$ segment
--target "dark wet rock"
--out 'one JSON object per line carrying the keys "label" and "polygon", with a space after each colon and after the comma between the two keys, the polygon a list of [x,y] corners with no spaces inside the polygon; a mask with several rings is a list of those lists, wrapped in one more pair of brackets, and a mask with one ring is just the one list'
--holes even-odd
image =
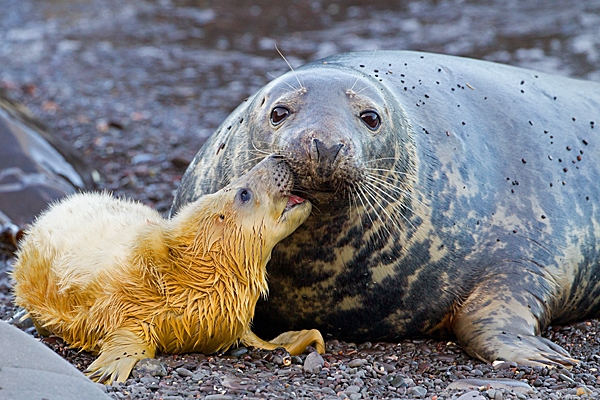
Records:
{"label": "dark wet rock", "polygon": [[[96,186],[92,176],[95,172],[71,145],[52,133],[22,105],[9,98],[5,90],[0,89],[0,161],[0,224],[5,231],[6,224],[11,222],[20,226],[32,221],[36,215],[47,207],[48,203],[81,189],[90,189]],[[11,238],[17,239],[15,234]]]}

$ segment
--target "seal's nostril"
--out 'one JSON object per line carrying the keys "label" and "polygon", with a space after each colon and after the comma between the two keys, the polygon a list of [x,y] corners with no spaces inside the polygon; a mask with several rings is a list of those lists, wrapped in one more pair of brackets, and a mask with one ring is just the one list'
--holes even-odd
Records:
{"label": "seal's nostril", "polygon": [[334,164],[339,155],[340,151],[345,145],[342,143],[336,143],[329,146],[325,143],[317,138],[313,138],[312,142],[312,146],[311,153],[315,156],[318,167],[317,166],[317,171],[321,174],[331,174],[334,168]]}

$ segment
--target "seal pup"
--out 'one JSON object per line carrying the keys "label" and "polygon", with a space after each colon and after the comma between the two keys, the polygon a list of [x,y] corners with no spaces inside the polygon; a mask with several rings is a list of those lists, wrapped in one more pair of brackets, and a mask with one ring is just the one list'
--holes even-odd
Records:
{"label": "seal pup", "polygon": [[404,337],[428,336],[457,339],[469,354],[487,362],[506,360],[528,365],[569,366],[575,362],[564,349],[538,335],[548,326],[598,316],[600,309],[600,163],[600,140],[597,129],[600,117],[600,84],[553,76],[530,70],[466,58],[416,52],[380,51],[341,54],[310,63],[267,84],[232,113],[201,149],[184,176],[173,205],[173,212],[205,193],[217,190],[253,166],[253,151],[278,153],[290,161],[302,194],[313,203],[315,211],[299,229],[276,248],[269,266],[270,301],[257,303],[255,326],[260,334],[311,325],[338,338],[355,341],[395,340]]}
{"label": "seal pup", "polygon": [[74,195],[52,206],[38,218],[20,243],[13,274],[15,303],[27,310],[41,335],[52,333],[61,337],[71,346],[100,354],[86,371],[91,378],[100,382],[125,381],[136,363],[143,358],[154,357],[157,352],[174,353],[196,352],[209,353],[226,350],[239,341],[246,345],[269,349],[283,347],[292,354],[302,353],[307,345],[313,344],[320,353],[324,353],[324,341],[317,330],[290,331],[267,343],[252,333],[250,326],[258,297],[267,293],[266,266],[274,246],[304,222],[311,210],[311,203],[290,193],[294,177],[281,157],[269,156],[247,174],[216,193],[205,196],[185,206],[171,220],[165,220],[155,210],[139,203],[114,198],[107,194],[87,193]]}

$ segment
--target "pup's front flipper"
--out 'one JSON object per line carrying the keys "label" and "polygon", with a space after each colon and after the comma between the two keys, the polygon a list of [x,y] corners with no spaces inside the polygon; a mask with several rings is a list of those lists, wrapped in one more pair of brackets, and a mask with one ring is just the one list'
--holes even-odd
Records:
{"label": "pup's front flipper", "polygon": [[251,330],[248,330],[241,339],[242,343],[247,346],[251,346],[268,350],[273,350],[280,347],[284,348],[292,355],[297,355],[303,353],[308,345],[313,345],[320,355],[325,352],[325,344],[321,333],[315,329],[311,330],[291,331],[282,334],[270,341],[265,341],[256,336]]}
{"label": "pup's front flipper", "polygon": [[135,334],[129,330],[121,329],[116,331],[104,340],[100,350],[98,358],[91,364],[85,372],[91,380],[101,383],[110,384],[114,381],[125,382],[129,376],[136,363],[141,360],[147,358],[153,358],[155,355],[155,349],[151,347]]}

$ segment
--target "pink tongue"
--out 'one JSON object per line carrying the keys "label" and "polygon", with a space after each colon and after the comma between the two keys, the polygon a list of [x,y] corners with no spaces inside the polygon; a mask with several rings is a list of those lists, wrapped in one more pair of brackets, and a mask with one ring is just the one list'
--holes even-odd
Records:
{"label": "pink tongue", "polygon": [[291,195],[288,200],[286,207],[291,207],[297,204],[301,204],[302,203],[306,200],[296,195]]}

